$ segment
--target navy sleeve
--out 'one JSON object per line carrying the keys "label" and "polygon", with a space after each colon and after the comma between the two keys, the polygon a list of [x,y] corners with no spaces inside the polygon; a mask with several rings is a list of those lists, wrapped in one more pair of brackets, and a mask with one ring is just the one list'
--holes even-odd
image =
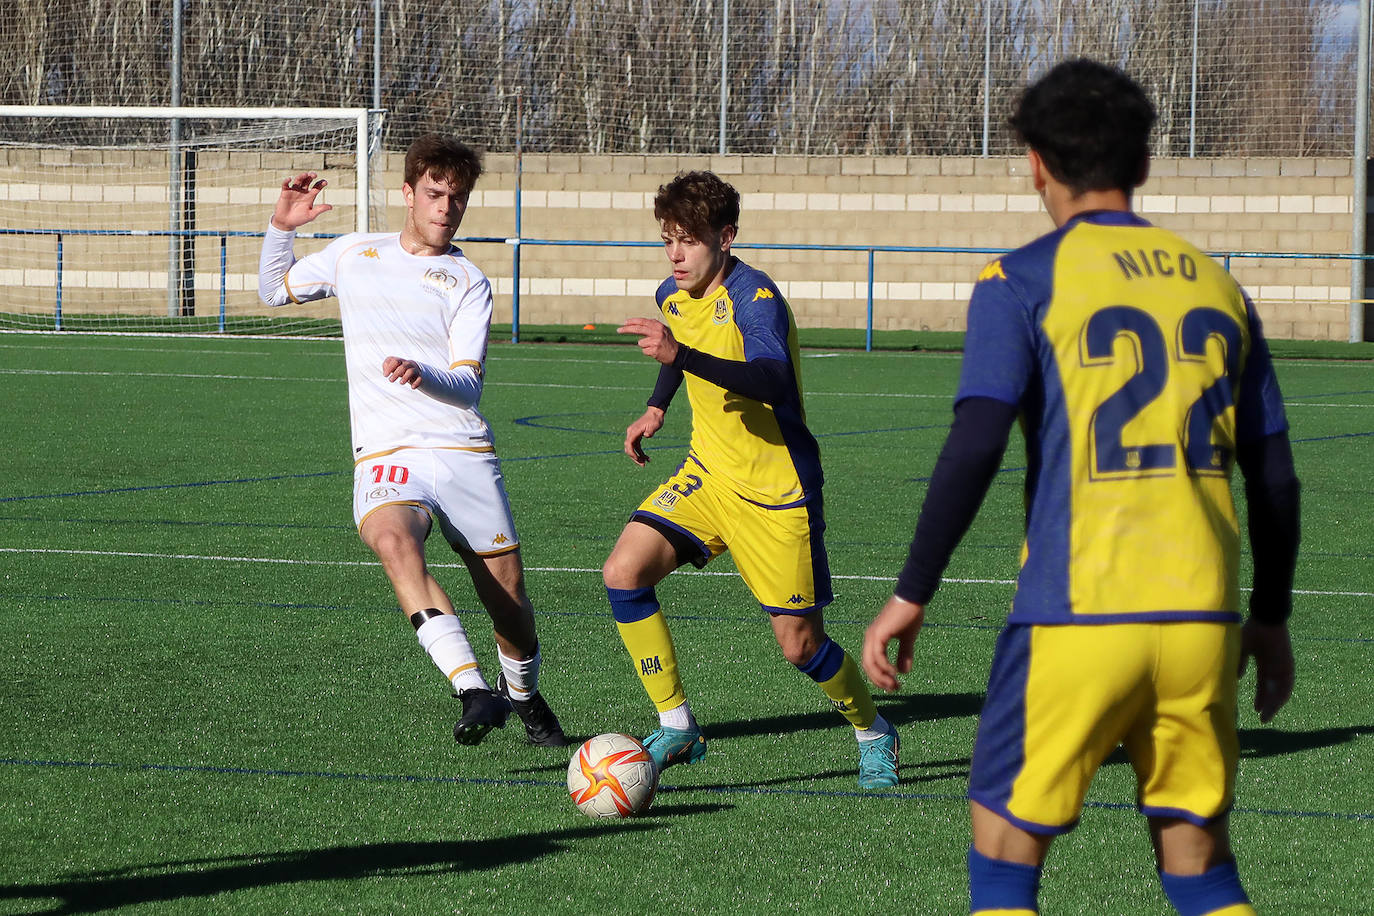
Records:
{"label": "navy sleeve", "polygon": [[1260,439],[1288,429],[1282,397],[1259,317],[1247,295],[1245,299],[1251,342],[1251,348],[1235,395],[1236,411],[1236,436],[1238,444]]}
{"label": "navy sleeve", "polygon": [[958,402],[952,426],[935,466],[918,520],[906,563],[899,575],[894,593],[902,599],[924,605],[932,598],[954,550],[974,519],[990,485],[999,469],[1012,426],[1018,414],[1017,408],[997,398],[973,395]]}
{"label": "navy sleeve", "polygon": [[1286,432],[1278,432],[1257,440],[1238,442],[1237,461],[1244,477],[1248,520],[1248,531],[1252,552],[1254,569],[1250,602],[1250,617],[1260,623],[1283,624],[1291,613],[1293,580],[1300,538],[1300,487],[1293,464],[1290,443]]}
{"label": "navy sleeve", "polygon": [[975,286],[969,304],[960,381],[956,401],[972,397],[993,398],[1009,404],[1020,404],[1037,371],[1035,337],[1029,314],[1011,281],[1004,275],[999,262],[994,262]]}
{"label": "navy sleeve", "polygon": [[683,380],[682,370],[666,365],[661,365],[654,389],[645,405],[666,411]]}
{"label": "navy sleeve", "polygon": [[671,367],[680,372],[689,372],[724,389],[754,400],[773,405],[795,398],[796,386],[790,363],[767,357],[756,357],[745,361],[731,360],[714,356],[681,344]]}

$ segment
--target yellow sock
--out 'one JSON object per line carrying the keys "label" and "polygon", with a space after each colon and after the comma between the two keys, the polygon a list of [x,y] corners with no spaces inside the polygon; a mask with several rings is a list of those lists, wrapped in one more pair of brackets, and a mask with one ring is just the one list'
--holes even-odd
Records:
{"label": "yellow sock", "polygon": [[844,649],[828,637],[826,642],[809,662],[797,667],[817,682],[835,709],[857,729],[867,729],[872,726],[878,714],[870,693],[857,665]]}
{"label": "yellow sock", "polygon": [[607,588],[620,635],[636,667],[636,671],[649,697],[661,713],[687,702],[679,674],[673,642],[666,622],[651,588],[628,590]]}

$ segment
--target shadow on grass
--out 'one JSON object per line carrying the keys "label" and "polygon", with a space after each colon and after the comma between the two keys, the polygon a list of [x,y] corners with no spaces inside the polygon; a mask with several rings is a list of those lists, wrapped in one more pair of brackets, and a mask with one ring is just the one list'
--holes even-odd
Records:
{"label": "shadow on grass", "polygon": [[1285,731],[1271,728],[1239,729],[1241,756],[1248,759],[1272,757],[1349,743],[1359,737],[1374,736],[1374,725],[1314,729],[1309,731]]}
{"label": "shadow on grass", "polygon": [[[663,786],[660,791],[717,791],[726,792],[751,789],[765,789],[783,787],[798,791],[807,791],[804,784],[819,780],[836,779],[855,780],[858,771],[857,767],[810,773],[794,773],[766,779],[674,786]],[[898,766],[900,782],[895,791],[921,783],[968,778],[970,758],[956,758],[947,760],[904,763]],[[850,790],[816,789],[817,794],[851,794]],[[861,792],[854,783],[849,787],[855,795]]]}
{"label": "shadow on grass", "polygon": [[[1245,759],[1258,759],[1282,756],[1320,748],[1332,747],[1351,742],[1358,737],[1374,736],[1374,726],[1349,726],[1301,731],[1285,731],[1271,728],[1239,729],[1238,734],[1241,757]],[[1118,747],[1106,760],[1105,764],[1124,764],[1130,762],[1122,748]]]}
{"label": "shadow on grass", "polygon": [[[923,694],[885,697],[881,696],[874,698],[881,714],[896,726],[901,727],[916,722],[975,716],[980,712],[984,698],[982,693],[956,693],[952,694]],[[792,733],[813,730],[824,731],[840,727],[844,722],[836,713],[823,711],[716,723],[702,724],[702,730],[708,739]]]}
{"label": "shadow on grass", "polygon": [[[36,912],[52,914],[94,913],[136,904],[203,898],[244,889],[319,881],[353,880],[373,876],[475,872],[526,862],[568,850],[576,843],[611,834],[656,829],[650,822],[617,821],[572,829],[457,842],[388,842],[266,854],[152,863],[135,868],[75,874],[64,880],[0,887],[0,900],[57,898],[51,909]],[[660,817],[718,809],[722,806],[694,805],[652,809]]]}

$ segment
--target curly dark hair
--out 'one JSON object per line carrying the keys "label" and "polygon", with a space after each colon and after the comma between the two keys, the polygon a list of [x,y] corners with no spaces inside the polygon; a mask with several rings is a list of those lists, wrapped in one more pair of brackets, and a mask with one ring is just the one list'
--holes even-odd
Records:
{"label": "curly dark hair", "polygon": [[1087,191],[1120,189],[1128,193],[1145,179],[1149,154],[1149,135],[1157,114],[1141,86],[1122,70],[1082,57],[1060,63],[1024,91],[1009,122],[1020,138],[1040,156],[1050,173],[1077,195]]}
{"label": "curly dark hair", "polygon": [[698,240],[719,232],[727,226],[738,227],[740,208],[740,195],[734,187],[710,171],[692,171],[678,174],[671,182],[660,186],[654,200],[654,216],[659,220],[682,229]]}
{"label": "curly dark hair", "polygon": [[427,174],[437,181],[447,181],[460,191],[471,192],[483,170],[481,154],[472,148],[454,138],[437,134],[426,134],[416,139],[409,147],[404,160],[404,182],[414,188],[419,180]]}

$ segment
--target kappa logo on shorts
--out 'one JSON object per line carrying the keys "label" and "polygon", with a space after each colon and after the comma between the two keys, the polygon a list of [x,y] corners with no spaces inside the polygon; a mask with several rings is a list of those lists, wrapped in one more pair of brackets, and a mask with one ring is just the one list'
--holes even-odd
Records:
{"label": "kappa logo on shorts", "polygon": [[374,501],[399,496],[400,493],[398,489],[391,487],[377,487],[366,493],[366,499]]}
{"label": "kappa logo on shorts", "polygon": [[658,495],[654,500],[654,505],[666,511],[671,512],[679,498],[679,494],[670,490],[665,490]]}
{"label": "kappa logo on shorts", "polygon": [[510,539],[503,533],[499,533],[492,539],[492,543],[496,545],[503,545],[510,542]]}
{"label": "kappa logo on shorts", "polygon": [[805,599],[799,594],[794,594],[786,601],[790,605],[800,605],[805,603]]}

